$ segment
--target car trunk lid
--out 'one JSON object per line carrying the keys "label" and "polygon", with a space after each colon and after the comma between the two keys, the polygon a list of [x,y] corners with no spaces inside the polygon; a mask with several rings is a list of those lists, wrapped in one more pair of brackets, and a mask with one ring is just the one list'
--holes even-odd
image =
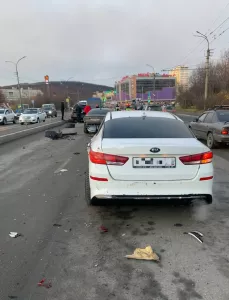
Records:
{"label": "car trunk lid", "polygon": [[[116,180],[136,181],[168,181],[191,180],[197,175],[199,169],[199,165],[184,165],[179,159],[179,157],[188,155],[202,153],[210,150],[194,138],[181,138],[177,139],[102,139],[102,149],[104,153],[128,157],[130,159],[122,166],[107,165],[108,170],[112,178]],[[161,150],[157,153],[152,153],[150,150],[157,152],[159,148]]]}

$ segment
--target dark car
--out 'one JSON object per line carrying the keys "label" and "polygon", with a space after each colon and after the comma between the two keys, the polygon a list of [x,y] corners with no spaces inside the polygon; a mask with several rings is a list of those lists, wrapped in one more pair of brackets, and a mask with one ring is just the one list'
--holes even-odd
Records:
{"label": "dark car", "polygon": [[206,111],[202,115],[190,122],[189,127],[198,139],[207,141],[207,146],[211,149],[218,147],[221,145],[229,143],[229,108],[225,109],[225,108],[221,106],[211,110]]}
{"label": "dark car", "polygon": [[[83,123],[84,117],[85,116],[84,109],[86,105],[87,102],[86,101],[84,102],[85,101],[81,101],[79,102],[73,106],[73,109],[71,115],[71,120],[74,122],[79,122]],[[80,118],[79,118],[77,113],[78,105],[81,109],[81,111]]]}
{"label": "dark car", "polygon": [[101,123],[105,117],[106,115],[110,110],[106,108],[97,108],[90,110],[86,116],[85,114],[84,121],[84,132],[86,133],[91,132],[89,133],[93,133],[97,131]]}
{"label": "dark car", "polygon": [[162,106],[161,105],[153,104],[148,104],[145,106],[145,110],[156,111],[162,111]]}
{"label": "dark car", "polygon": [[57,117],[57,111],[55,107],[51,106],[49,107],[44,107],[43,109],[47,116],[48,117]]}

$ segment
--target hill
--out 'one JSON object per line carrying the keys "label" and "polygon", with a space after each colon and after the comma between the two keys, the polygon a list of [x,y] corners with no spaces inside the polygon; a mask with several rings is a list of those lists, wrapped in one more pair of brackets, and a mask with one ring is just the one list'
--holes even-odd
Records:
{"label": "hill", "polygon": [[[56,103],[57,105],[69,95],[71,102],[71,106],[75,103],[80,100],[85,100],[90,97],[97,91],[101,92],[104,91],[113,90],[114,87],[83,82],[75,81],[64,82],[62,81],[50,81],[48,86],[44,82],[40,82],[29,84],[31,83],[20,83],[21,88],[26,89],[30,88],[34,90],[41,90],[45,96],[37,96],[35,100],[36,105],[44,103]],[[13,88],[11,87],[17,88],[17,84],[14,85],[2,86],[3,89]],[[23,103],[27,103],[27,101],[23,99]]]}

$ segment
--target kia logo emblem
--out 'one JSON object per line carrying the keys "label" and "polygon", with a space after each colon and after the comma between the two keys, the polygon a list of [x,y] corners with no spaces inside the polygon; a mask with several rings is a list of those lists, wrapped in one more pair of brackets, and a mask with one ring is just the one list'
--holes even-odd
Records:
{"label": "kia logo emblem", "polygon": [[151,147],[150,152],[155,153],[161,152],[160,151],[160,149],[158,148],[152,148]]}

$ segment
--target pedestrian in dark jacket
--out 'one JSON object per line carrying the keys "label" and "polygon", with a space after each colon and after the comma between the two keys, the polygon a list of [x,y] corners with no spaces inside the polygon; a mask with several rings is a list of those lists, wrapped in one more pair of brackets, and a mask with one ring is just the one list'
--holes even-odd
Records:
{"label": "pedestrian in dark jacket", "polygon": [[63,100],[61,103],[61,110],[62,120],[64,120],[64,116],[65,106],[65,104]]}
{"label": "pedestrian in dark jacket", "polygon": [[80,124],[81,119],[82,107],[78,104],[77,103],[76,108],[77,122],[79,122]]}

